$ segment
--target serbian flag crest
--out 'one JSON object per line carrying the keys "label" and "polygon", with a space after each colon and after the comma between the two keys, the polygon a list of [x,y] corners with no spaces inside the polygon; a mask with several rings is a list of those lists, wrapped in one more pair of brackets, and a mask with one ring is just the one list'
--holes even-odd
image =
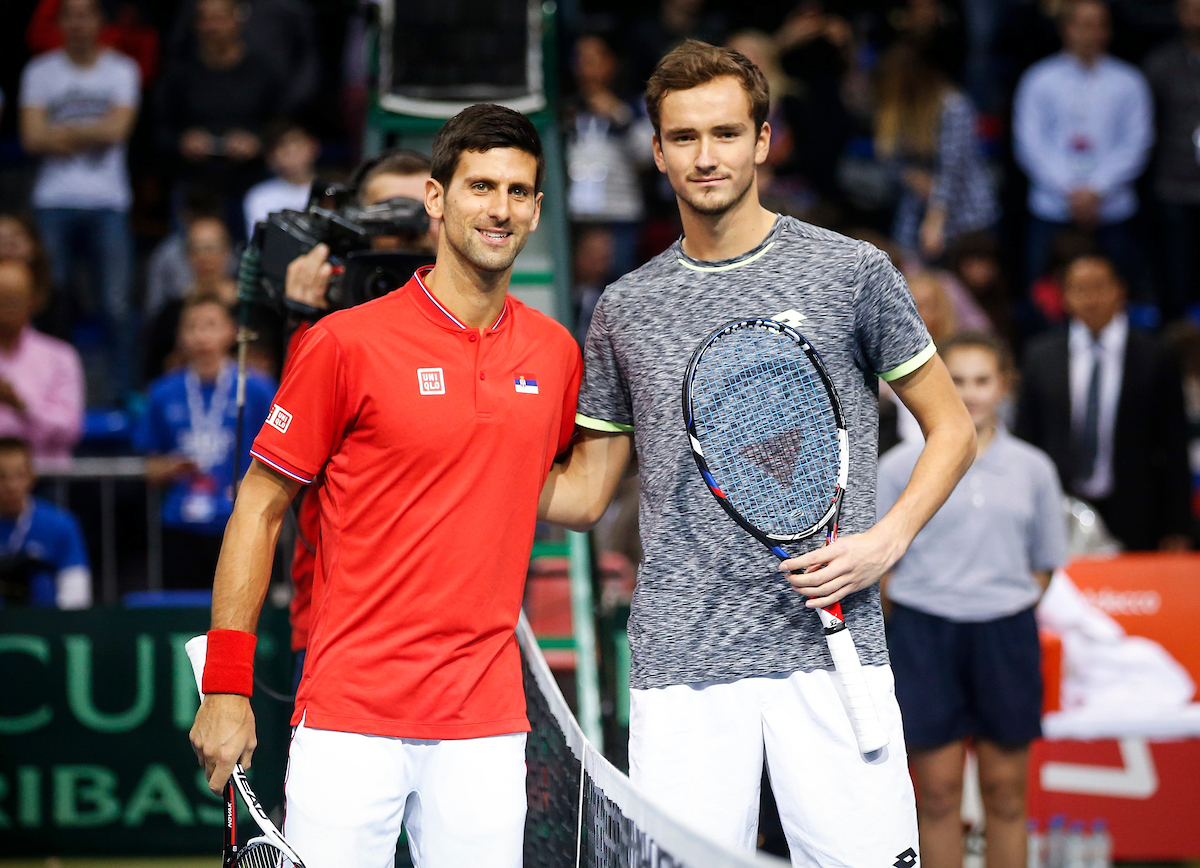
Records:
{"label": "serbian flag crest", "polygon": [[516,374],[514,378],[514,388],[517,393],[532,394],[538,394],[539,391],[536,376],[531,374]]}

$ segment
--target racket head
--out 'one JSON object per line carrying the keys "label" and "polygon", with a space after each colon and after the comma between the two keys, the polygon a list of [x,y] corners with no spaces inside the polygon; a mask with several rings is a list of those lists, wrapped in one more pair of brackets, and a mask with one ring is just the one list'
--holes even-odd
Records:
{"label": "racket head", "polygon": [[234,863],[235,868],[291,868],[295,864],[288,858],[287,854],[265,838],[256,838],[248,842],[239,852]]}
{"label": "racket head", "polygon": [[796,329],[770,318],[750,318],[727,323],[706,336],[692,353],[683,383],[683,408],[691,450],[705,484],[727,513],[742,527],[768,546],[807,539],[836,522],[848,473],[848,438],[838,394],[816,350]]}

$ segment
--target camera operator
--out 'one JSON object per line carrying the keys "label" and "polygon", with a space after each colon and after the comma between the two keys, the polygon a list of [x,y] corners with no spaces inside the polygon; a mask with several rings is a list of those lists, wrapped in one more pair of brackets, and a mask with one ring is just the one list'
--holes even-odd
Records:
{"label": "camera operator", "polygon": [[[358,204],[365,206],[378,204],[397,197],[424,200],[426,182],[430,177],[431,162],[421,154],[405,150],[393,150],[365,163],[355,172]],[[293,689],[299,685],[307,643],[317,536],[319,532],[319,512],[315,498],[300,497],[298,501],[297,518],[298,529],[291,569],[294,591],[291,605],[292,649],[297,654]],[[319,243],[308,253],[293,260],[287,268],[286,294],[289,299],[322,310],[328,309],[327,288],[334,267],[329,261],[329,246]],[[420,237],[387,237],[374,239],[374,246],[434,253],[440,221],[431,218],[427,233]],[[289,353],[311,323],[299,322],[288,344]]]}
{"label": "camera operator", "polygon": [[[394,198],[402,197],[422,201],[425,195],[425,184],[430,176],[430,161],[421,154],[406,150],[393,150],[364,164],[355,172],[358,204],[365,206],[375,205]],[[317,245],[307,254],[294,259],[287,269],[286,294],[289,299],[323,310],[329,307],[327,293],[329,281],[335,269],[329,261],[330,248],[323,243]],[[431,219],[425,235],[401,237],[392,236],[373,239],[373,248],[404,250],[433,254],[436,250],[439,221]]]}

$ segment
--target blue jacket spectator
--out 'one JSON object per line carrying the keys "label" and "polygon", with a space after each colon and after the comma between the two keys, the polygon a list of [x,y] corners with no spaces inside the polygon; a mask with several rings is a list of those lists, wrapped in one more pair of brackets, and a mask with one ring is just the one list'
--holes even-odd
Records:
{"label": "blue jacket spectator", "polygon": [[36,606],[75,609],[90,607],[92,600],[91,572],[85,545],[78,521],[71,513],[43,500],[30,496],[36,481],[29,443],[17,438],[0,438],[0,604],[25,603]]}
{"label": "blue jacket spectator", "polygon": [[[236,368],[229,355],[235,341],[235,325],[229,310],[219,298],[199,294],[185,300],[179,328],[179,348],[187,366],[156,380],[150,387],[148,407],[135,438],[136,447],[148,454],[147,477],[152,484],[167,486],[162,508],[164,566],[164,585],[169,588],[210,588],[225,525],[232,511],[236,430]],[[253,372],[248,376],[242,452],[236,465],[239,477],[249,465],[249,447],[268,415],[276,385],[266,377]]]}

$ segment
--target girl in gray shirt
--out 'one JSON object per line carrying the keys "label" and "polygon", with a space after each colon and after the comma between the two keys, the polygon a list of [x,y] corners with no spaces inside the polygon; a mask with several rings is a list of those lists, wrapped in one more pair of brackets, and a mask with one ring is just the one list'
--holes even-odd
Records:
{"label": "girl in gray shirt", "polygon": [[[961,865],[963,841],[960,808],[965,739],[972,738],[979,765],[985,812],[989,868],[1017,868],[1025,864],[1025,787],[1029,742],[1040,735],[1041,699],[1040,649],[1033,611],[1054,570],[1068,558],[1060,485],[1052,461],[1038,449],[1011,436],[997,420],[997,408],[1007,392],[1011,366],[1006,349],[991,336],[966,332],[944,344],[940,352],[976,426],[978,447],[976,460],[939,511],[922,530],[886,580],[884,595],[891,602],[887,638],[917,791],[921,854],[927,865]],[[878,515],[886,514],[903,490],[923,444],[902,443],[879,460]]]}

